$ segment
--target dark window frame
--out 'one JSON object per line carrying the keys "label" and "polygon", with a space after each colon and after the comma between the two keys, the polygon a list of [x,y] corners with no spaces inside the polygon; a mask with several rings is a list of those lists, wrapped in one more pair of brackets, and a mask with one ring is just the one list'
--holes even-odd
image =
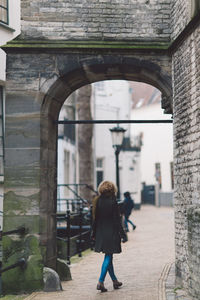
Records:
{"label": "dark window frame", "polygon": [[6,19],[8,20],[5,21],[1,19],[0,18],[0,23],[2,23],[8,25],[9,23],[9,0],[6,0],[6,6],[0,4],[0,8],[6,11]]}
{"label": "dark window frame", "polygon": [[0,147],[2,147],[2,149],[0,149],[0,165],[1,163],[0,170],[0,175],[1,177],[4,176],[4,170],[3,172],[4,164],[5,151],[4,144],[5,146],[4,141],[5,143],[4,138],[4,95],[3,86],[0,86],[0,108],[1,106],[0,113],[0,123],[1,121],[0,130]]}
{"label": "dark window frame", "polygon": [[171,162],[170,163],[170,168],[171,182],[171,187],[173,191],[174,188],[174,165],[173,161]]}

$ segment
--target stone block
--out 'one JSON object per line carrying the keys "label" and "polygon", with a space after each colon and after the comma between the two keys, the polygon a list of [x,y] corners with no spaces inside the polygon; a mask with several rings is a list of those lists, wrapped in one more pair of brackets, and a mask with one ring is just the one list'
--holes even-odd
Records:
{"label": "stone block", "polygon": [[39,114],[23,114],[18,113],[17,117],[11,116],[13,117],[7,116],[6,121],[6,148],[21,148],[21,144],[25,148],[39,147],[40,145],[40,118]]}
{"label": "stone block", "polygon": [[21,185],[23,187],[38,188],[40,184],[40,171],[38,166],[37,164],[35,165],[30,166],[5,167],[5,186],[7,189],[12,187],[15,188],[20,186]]}
{"label": "stone block", "polygon": [[44,289],[45,292],[61,291],[62,289],[62,288],[59,276],[58,275],[54,270],[50,268],[44,267],[43,271]]}
{"label": "stone block", "polygon": [[[23,114],[24,118],[27,114],[39,113],[40,111],[40,103],[36,102],[35,99],[35,93],[34,93],[30,91],[24,91],[24,93],[20,92],[11,93],[7,93],[6,98],[6,114],[9,115],[17,116],[19,114]],[[22,119],[22,115],[20,115],[21,117]]]}
{"label": "stone block", "polygon": [[66,261],[62,260],[58,258],[57,261],[57,269],[56,269],[61,281],[67,281],[72,280],[71,274],[69,266]]}

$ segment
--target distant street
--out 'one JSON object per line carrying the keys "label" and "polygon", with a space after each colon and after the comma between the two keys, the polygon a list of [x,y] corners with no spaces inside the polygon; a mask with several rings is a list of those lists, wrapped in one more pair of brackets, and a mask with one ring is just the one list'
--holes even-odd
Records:
{"label": "distant street", "polygon": [[165,265],[174,261],[174,223],[173,208],[156,208],[152,206],[143,206],[141,210],[133,212],[132,219],[137,226],[136,230],[132,231],[131,226],[128,235],[129,241],[122,245],[123,249],[123,253],[114,255],[114,263],[115,271],[119,281],[123,281],[123,287],[118,290],[113,290],[112,283],[108,274],[106,278],[105,285],[108,289],[108,293],[101,293],[96,290],[96,286],[100,271],[101,263],[103,259],[103,254],[93,253],[87,256],[78,263],[71,267],[72,276],[73,280],[69,282],[63,282],[62,285],[64,291],[51,293],[34,293],[26,299],[43,300],[96,300],[101,299],[118,300],[158,300],[158,294],[159,292],[158,283]]}

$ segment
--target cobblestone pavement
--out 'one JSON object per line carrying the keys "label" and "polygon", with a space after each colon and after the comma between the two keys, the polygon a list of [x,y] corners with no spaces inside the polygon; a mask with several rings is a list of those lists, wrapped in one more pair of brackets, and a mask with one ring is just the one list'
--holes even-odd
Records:
{"label": "cobblestone pavement", "polygon": [[156,300],[165,298],[163,288],[162,278],[164,271],[168,265],[174,261],[174,221],[173,208],[158,208],[151,206],[143,206],[140,211],[134,211],[131,218],[137,226],[135,231],[131,230],[128,234],[129,241],[122,245],[122,253],[114,255],[114,262],[115,272],[119,280],[123,282],[123,287],[118,290],[113,290],[111,281],[108,274],[105,281],[105,285],[108,289],[108,293],[101,293],[96,290],[96,286],[103,258],[103,254],[99,254],[93,252],[76,264],[71,266],[72,279],[74,280],[62,283],[63,288],[62,292],[45,293],[41,292],[33,294],[26,299],[43,300],[95,300],[104,299],[115,300],[119,299],[128,300]]}

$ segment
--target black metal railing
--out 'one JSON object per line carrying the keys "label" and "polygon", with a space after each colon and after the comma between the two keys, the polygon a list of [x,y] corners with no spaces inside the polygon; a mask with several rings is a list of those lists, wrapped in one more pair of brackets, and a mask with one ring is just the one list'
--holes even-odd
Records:
{"label": "black metal railing", "polygon": [[0,272],[0,276],[2,273],[15,268],[19,266],[19,267],[24,268],[26,264],[26,260],[24,258],[20,258],[17,262],[7,267],[2,269],[1,267]]}
{"label": "black metal railing", "polygon": [[[90,246],[86,248],[91,248],[92,250],[92,245],[90,239],[92,227],[92,207],[86,212],[84,212],[82,207],[80,207],[79,212],[75,214],[68,210],[65,216],[57,216],[57,221],[60,222],[65,222],[66,226],[66,231],[65,229],[66,236],[62,237],[57,236],[57,239],[67,243],[67,251],[66,255],[67,259],[67,263],[70,264],[71,254],[71,246],[72,234],[72,230],[76,229],[77,231],[77,235],[75,235],[76,241],[76,252],[80,258],[82,255],[82,251],[85,250],[83,246],[84,243]],[[72,222],[72,218],[76,218],[77,220],[77,225],[72,225],[71,220]],[[87,217],[87,225],[85,225],[83,221],[84,221],[85,217]]]}
{"label": "black metal railing", "polygon": [[84,199],[80,194],[80,188],[84,188],[90,190],[95,194],[97,194],[97,191],[93,189],[90,185],[82,183],[83,184],[76,184],[72,183],[74,184],[58,184],[57,187],[57,212],[60,212],[69,210],[72,212],[77,213],[81,210],[79,209],[82,208],[87,207],[89,204],[89,199]]}
{"label": "black metal railing", "polygon": [[25,228],[26,227],[23,226],[19,227],[16,229],[4,232],[2,231],[0,231],[0,238],[1,240],[2,236],[5,236],[18,233],[20,235],[26,234],[25,233]]}

